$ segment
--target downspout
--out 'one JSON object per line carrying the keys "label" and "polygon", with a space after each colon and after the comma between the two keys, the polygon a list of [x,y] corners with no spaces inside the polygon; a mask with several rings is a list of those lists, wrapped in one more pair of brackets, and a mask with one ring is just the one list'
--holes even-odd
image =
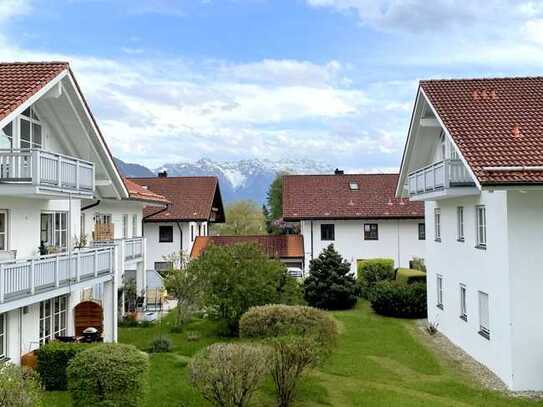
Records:
{"label": "downspout", "polygon": [[181,256],[183,253],[183,242],[182,240],[183,236],[182,229],[180,225],[179,221],[176,221],[176,223],[178,227],[180,234],[180,250]]}
{"label": "downspout", "polygon": [[397,223],[397,243],[398,263],[398,267],[401,267],[401,253],[400,234],[400,221],[398,218]]}
{"label": "downspout", "polygon": [[310,221],[311,229],[311,260],[313,260],[314,256],[314,239],[313,224],[313,220]]}
{"label": "downspout", "polygon": [[84,210],[90,209],[97,206],[101,203],[101,200],[97,200],[97,201],[93,203],[88,205],[81,208],[81,211],[86,211]]}

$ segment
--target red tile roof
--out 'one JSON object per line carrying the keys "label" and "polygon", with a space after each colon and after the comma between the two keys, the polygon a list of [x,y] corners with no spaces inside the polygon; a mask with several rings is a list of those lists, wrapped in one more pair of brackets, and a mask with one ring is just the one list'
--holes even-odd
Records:
{"label": "red tile roof", "polygon": [[66,62],[26,62],[24,63],[0,63],[0,120],[2,120],[46,85],[50,81],[60,74],[63,71],[69,69],[69,64]]}
{"label": "red tile roof", "polygon": [[169,202],[166,198],[161,195],[157,194],[134,182],[127,178],[123,177],[124,183],[129,193],[130,199],[163,204],[168,204]]}
{"label": "red tile roof", "polygon": [[[411,202],[406,199],[399,199],[395,197],[395,190],[398,179],[398,174],[359,174],[347,175],[289,175],[284,177],[283,184],[283,216],[285,220],[320,219],[417,218],[424,217],[424,207],[422,202]],[[359,190],[351,190],[349,185],[352,181],[358,184]]]}
{"label": "red tile roof", "polygon": [[420,85],[451,136],[481,184],[543,183],[543,171],[485,171],[482,167],[523,166],[543,166],[543,77],[520,78],[449,80],[437,80],[421,81]]}
{"label": "red tile roof", "polygon": [[205,176],[201,177],[176,177],[130,178],[130,180],[142,186],[146,186],[149,190],[166,198],[170,203],[168,209],[157,214],[157,208],[144,208],[144,216],[149,216],[145,221],[213,221],[213,208],[217,208],[216,218],[216,222],[224,222],[224,211],[217,177]]}
{"label": "red tile roof", "polygon": [[300,258],[304,257],[303,235],[283,235],[279,236],[269,235],[253,235],[251,236],[200,236],[196,238],[191,253],[191,258],[197,258],[206,250],[209,245],[229,246],[230,245],[244,243],[253,243],[259,245],[262,249],[269,257],[278,258]]}

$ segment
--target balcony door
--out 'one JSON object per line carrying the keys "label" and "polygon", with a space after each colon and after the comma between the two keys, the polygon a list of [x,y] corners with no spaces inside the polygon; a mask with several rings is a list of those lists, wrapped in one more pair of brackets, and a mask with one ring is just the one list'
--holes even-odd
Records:
{"label": "balcony door", "polygon": [[49,212],[41,214],[41,234],[40,238],[46,247],[53,247],[62,250],[67,247],[67,212]]}

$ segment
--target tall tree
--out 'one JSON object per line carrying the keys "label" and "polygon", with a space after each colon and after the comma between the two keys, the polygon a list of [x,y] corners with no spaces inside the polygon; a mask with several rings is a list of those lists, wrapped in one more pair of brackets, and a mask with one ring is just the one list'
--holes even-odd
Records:
{"label": "tall tree", "polygon": [[269,215],[272,221],[280,219],[282,216],[282,199],[283,177],[287,173],[278,173],[277,176],[272,183],[271,183],[267,193],[267,208],[269,212]]}
{"label": "tall tree", "polygon": [[213,225],[213,233],[217,235],[249,235],[262,234],[266,233],[265,219],[263,214],[257,203],[250,201],[239,201],[231,204],[226,207],[226,223]]}

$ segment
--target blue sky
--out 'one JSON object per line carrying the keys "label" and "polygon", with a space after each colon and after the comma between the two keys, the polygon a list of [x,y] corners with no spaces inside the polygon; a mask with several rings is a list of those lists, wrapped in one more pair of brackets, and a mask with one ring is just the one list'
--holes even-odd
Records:
{"label": "blue sky", "polygon": [[69,60],[115,154],[124,160],[156,167],[166,162],[195,161],[204,156],[215,160],[309,158],[354,171],[393,170],[399,166],[418,80],[428,78],[540,75],[543,67],[543,5],[538,1],[512,0],[433,0],[431,8],[425,0],[54,0],[0,0],[0,60]]}

